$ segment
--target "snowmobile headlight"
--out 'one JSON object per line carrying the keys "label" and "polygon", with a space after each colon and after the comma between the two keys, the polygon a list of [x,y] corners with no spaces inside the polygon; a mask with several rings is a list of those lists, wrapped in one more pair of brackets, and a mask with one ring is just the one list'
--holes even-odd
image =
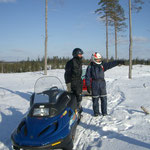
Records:
{"label": "snowmobile headlight", "polygon": [[43,108],[45,107],[41,108],[43,107],[39,108],[34,108],[33,112],[33,116],[48,116],[49,114],[49,108]]}

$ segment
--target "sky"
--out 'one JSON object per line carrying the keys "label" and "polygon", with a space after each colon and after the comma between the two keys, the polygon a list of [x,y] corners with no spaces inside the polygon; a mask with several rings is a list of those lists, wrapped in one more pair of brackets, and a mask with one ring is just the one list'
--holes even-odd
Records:
{"label": "sky", "polygon": [[[77,47],[81,48],[84,52],[84,58],[90,58],[93,52],[98,52],[104,57],[106,57],[105,49],[106,45],[105,25],[94,12],[98,8],[98,4],[99,0],[48,0],[48,57],[58,56],[59,57],[72,57],[72,50]],[[18,61],[22,60],[42,58],[44,56],[45,30],[45,0],[0,0],[0,61]],[[150,3],[146,1],[141,12],[132,14],[132,24],[133,28],[132,30],[133,40],[133,58],[150,59],[150,21],[149,17],[150,9]],[[125,32],[119,32],[118,57],[128,59],[129,57],[129,29],[127,28]],[[109,58],[114,57],[115,53],[114,40],[114,29],[109,27]],[[128,0],[122,0],[121,3],[122,6],[125,10],[125,14],[127,18],[128,18]],[[126,21],[128,26],[128,19]]]}

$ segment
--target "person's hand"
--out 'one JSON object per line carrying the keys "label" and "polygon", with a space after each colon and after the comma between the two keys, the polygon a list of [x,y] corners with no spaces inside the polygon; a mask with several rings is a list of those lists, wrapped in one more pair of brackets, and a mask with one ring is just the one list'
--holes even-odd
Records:
{"label": "person's hand", "polygon": [[71,92],[71,83],[67,83],[66,85],[67,87],[67,91],[70,92]]}
{"label": "person's hand", "polygon": [[89,86],[87,86],[87,91],[90,95],[91,91],[91,87]]}

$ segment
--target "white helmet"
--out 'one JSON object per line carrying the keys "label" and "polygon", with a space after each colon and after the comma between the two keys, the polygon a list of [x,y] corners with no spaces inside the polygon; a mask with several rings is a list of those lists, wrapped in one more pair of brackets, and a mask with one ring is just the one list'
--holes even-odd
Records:
{"label": "white helmet", "polygon": [[93,53],[91,57],[91,61],[97,64],[101,64],[102,62],[102,57],[99,53],[95,52],[96,53]]}

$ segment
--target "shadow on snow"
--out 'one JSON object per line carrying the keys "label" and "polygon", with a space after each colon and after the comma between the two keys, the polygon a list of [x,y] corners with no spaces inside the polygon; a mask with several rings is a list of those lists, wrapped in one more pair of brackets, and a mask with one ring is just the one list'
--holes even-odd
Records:
{"label": "shadow on snow", "polygon": [[[14,91],[6,88],[0,87],[0,89],[5,90],[13,94],[15,94],[25,99],[25,100],[30,101],[30,99],[32,92],[24,93],[24,92],[20,92],[20,91]],[[5,94],[3,96],[5,96]],[[7,94],[7,93],[6,93]]]}
{"label": "shadow on snow", "polygon": [[[1,117],[0,128],[1,133],[0,134],[1,135],[0,138],[0,142],[1,142],[10,149],[11,149],[11,145],[10,138],[12,132],[17,126],[20,122],[22,118],[23,118],[25,114],[23,114],[18,110],[17,109],[10,106],[11,107],[6,109],[11,112],[11,115],[7,115],[2,112],[0,112]],[[15,91],[5,88],[1,87],[0,88],[1,89],[5,91],[7,91],[13,94],[15,94],[19,96],[28,101],[30,101],[30,99],[32,92],[24,93],[25,92]],[[6,93],[4,91],[4,93],[1,97],[3,96],[4,97]]]}
{"label": "shadow on snow", "polygon": [[10,139],[12,131],[16,128],[20,121],[23,117],[24,115],[19,111],[15,109],[17,108],[8,108],[8,112],[9,111],[13,114],[9,115],[5,115],[4,113],[1,113],[1,118],[2,116],[1,120],[2,120],[0,124],[0,129],[1,133],[0,134],[1,134],[0,138],[0,142],[1,142],[10,149],[11,149],[11,144]]}
{"label": "shadow on snow", "polygon": [[[120,140],[131,144],[145,148],[146,148],[150,149],[150,144],[148,143],[143,142],[139,140],[135,139],[131,137],[126,136],[120,133],[114,132],[116,131],[110,131],[112,130],[105,131],[99,126],[88,124],[82,122],[82,119],[79,125],[83,127],[86,131],[86,129],[94,130],[94,131],[99,133],[100,137],[102,136],[106,136],[110,139],[112,139],[117,138],[115,139]],[[83,108],[83,110],[84,112],[89,114],[92,115],[93,113],[93,111],[89,109],[85,108]],[[88,146],[87,150],[90,150],[92,146]],[[103,141],[100,141],[100,143],[98,145],[102,145],[101,143]],[[136,110],[130,110],[131,112]],[[98,136],[97,141],[99,138]],[[142,113],[141,110],[140,112]]]}

